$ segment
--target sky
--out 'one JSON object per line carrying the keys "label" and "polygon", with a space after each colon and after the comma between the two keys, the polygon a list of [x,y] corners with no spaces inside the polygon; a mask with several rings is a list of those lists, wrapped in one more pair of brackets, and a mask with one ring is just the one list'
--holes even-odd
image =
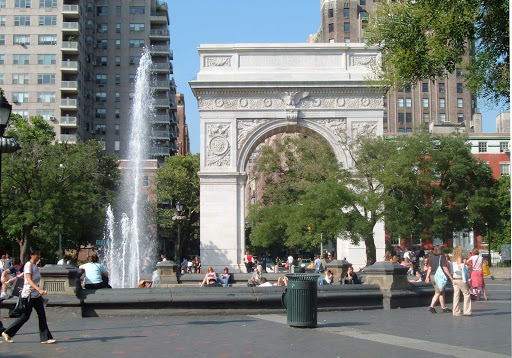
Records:
{"label": "sky", "polygon": [[[174,57],[173,64],[175,81],[177,85],[177,91],[184,94],[186,119],[189,131],[191,152],[194,154],[200,151],[199,115],[197,101],[192,92],[188,83],[195,78],[199,70],[199,57],[197,50],[200,44],[251,43],[306,43],[309,34],[316,33],[320,26],[320,0],[260,0],[256,1],[244,0],[166,0],[169,10],[171,38],[171,47]],[[478,105],[482,114],[483,132],[496,132],[495,118],[505,107],[495,106],[487,109],[480,100]]]}

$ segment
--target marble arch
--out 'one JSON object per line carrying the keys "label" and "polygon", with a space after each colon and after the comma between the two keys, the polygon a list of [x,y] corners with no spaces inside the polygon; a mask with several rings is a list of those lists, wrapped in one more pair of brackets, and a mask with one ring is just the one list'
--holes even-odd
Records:
{"label": "marble arch", "polygon": [[[201,209],[200,232],[200,247],[203,266],[212,266],[218,269],[227,266],[235,271],[244,270],[242,259],[245,247],[245,166],[251,153],[260,142],[271,135],[287,131],[300,132],[314,131],[326,139],[332,147],[337,159],[348,169],[352,164],[339,142],[344,135],[350,138],[370,129],[377,136],[382,135],[383,103],[383,94],[379,88],[368,84],[367,80],[370,76],[369,66],[381,60],[378,51],[363,44],[347,44],[243,44],[201,45],[198,49],[200,57],[200,70],[196,79],[189,83],[198,101],[200,117],[200,201]],[[337,253],[344,256],[356,266],[365,266],[365,245],[353,246],[345,240],[338,240]],[[384,231],[381,224],[376,230],[377,255],[384,255]]]}

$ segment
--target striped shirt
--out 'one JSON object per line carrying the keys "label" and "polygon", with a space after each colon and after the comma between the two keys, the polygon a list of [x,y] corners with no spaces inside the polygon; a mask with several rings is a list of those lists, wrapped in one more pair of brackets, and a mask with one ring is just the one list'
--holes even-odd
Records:
{"label": "striped shirt", "polygon": [[28,282],[26,275],[31,274],[32,281],[39,287],[41,277],[38,265],[32,264],[30,261],[25,264],[24,269],[24,283],[22,291],[22,297],[27,298],[30,294],[32,298],[36,298],[40,296],[39,292],[32,287]]}

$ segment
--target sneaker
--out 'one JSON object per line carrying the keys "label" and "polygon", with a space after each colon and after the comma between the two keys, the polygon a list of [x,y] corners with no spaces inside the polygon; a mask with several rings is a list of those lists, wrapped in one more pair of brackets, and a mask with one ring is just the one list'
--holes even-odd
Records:
{"label": "sneaker", "polygon": [[0,296],[0,300],[5,300],[9,298],[9,296],[6,292],[2,292]]}
{"label": "sneaker", "polygon": [[56,343],[56,340],[54,339],[50,339],[48,340],[40,342],[43,344],[52,344]]}
{"label": "sneaker", "polygon": [[11,337],[4,332],[2,332],[2,336],[7,343],[13,343],[13,341],[12,337]]}
{"label": "sneaker", "polygon": [[448,308],[442,308],[442,312],[444,313],[448,313],[452,312],[452,310]]}
{"label": "sneaker", "polygon": [[434,307],[430,307],[429,309],[429,313],[430,312],[433,314],[437,313]]}

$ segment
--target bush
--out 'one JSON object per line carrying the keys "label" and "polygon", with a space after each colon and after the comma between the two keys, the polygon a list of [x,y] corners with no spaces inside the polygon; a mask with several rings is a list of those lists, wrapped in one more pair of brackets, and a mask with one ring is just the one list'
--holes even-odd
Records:
{"label": "bush", "polygon": [[453,248],[449,247],[444,247],[443,249],[443,253],[446,254],[451,254],[453,252]]}

